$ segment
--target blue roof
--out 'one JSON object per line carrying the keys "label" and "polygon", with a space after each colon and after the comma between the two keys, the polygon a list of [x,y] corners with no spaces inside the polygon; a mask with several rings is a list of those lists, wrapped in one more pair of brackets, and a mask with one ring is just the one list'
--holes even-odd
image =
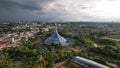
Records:
{"label": "blue roof", "polygon": [[60,34],[56,31],[53,35],[46,40],[45,39],[45,44],[49,44],[48,45],[52,44],[52,43],[56,45],[56,44],[60,44],[60,45],[64,46],[68,43],[66,43],[66,39],[65,39],[59,35]]}

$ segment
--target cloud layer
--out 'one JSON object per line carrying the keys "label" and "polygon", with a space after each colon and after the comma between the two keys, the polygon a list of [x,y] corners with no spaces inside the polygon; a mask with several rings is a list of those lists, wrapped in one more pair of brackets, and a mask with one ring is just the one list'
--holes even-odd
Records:
{"label": "cloud layer", "polygon": [[4,20],[11,21],[15,21],[13,20],[20,21],[24,20],[27,21],[120,21],[120,4],[119,6],[120,0],[0,0],[0,20],[6,21]]}

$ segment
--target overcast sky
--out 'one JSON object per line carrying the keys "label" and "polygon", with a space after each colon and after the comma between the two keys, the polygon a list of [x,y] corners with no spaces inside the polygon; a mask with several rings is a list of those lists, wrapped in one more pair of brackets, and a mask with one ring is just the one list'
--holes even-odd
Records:
{"label": "overcast sky", "polygon": [[120,0],[0,0],[0,20],[5,21],[17,21],[21,20],[30,21],[118,21],[119,23],[120,19]]}

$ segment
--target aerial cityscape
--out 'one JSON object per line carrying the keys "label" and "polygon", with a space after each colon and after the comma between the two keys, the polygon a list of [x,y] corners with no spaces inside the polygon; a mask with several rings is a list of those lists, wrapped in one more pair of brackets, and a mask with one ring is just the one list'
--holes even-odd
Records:
{"label": "aerial cityscape", "polygon": [[118,0],[0,0],[0,68],[120,68],[120,7],[120,1]]}
{"label": "aerial cityscape", "polygon": [[118,68],[120,65],[120,60],[119,62],[120,57],[119,53],[120,47],[120,39],[119,41],[120,35],[120,30],[119,32],[120,27],[120,23],[99,23],[79,22],[67,22],[63,23],[57,22],[57,24],[53,22],[54,23],[36,22],[22,22],[18,23],[1,23],[0,26],[0,60],[0,65],[1,67],[20,68],[24,68],[22,67],[28,68],[32,67],[39,68],[70,68],[72,65],[72,68],[90,68],[88,67],[97,68],[97,67],[102,66],[99,68],[111,68],[109,67]]}

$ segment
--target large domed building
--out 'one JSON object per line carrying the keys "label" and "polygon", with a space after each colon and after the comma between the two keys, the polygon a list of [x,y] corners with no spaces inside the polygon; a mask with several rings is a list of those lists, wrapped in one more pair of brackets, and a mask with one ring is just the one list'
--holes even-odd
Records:
{"label": "large domed building", "polygon": [[55,24],[56,25],[56,29],[54,34],[47,39],[46,39],[44,43],[48,45],[52,45],[51,44],[64,46],[67,45],[67,40],[65,39],[61,36],[60,35],[57,30],[57,25]]}

